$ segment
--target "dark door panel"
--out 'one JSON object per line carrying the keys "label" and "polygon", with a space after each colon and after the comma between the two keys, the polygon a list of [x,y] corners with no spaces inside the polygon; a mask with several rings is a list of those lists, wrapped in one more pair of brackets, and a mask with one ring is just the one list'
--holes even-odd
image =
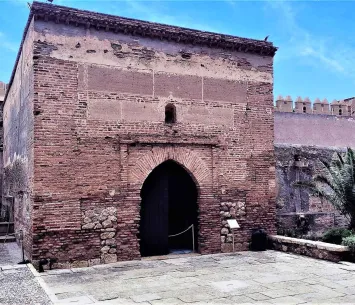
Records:
{"label": "dark door panel", "polygon": [[164,168],[157,168],[157,170],[153,176],[148,176],[149,179],[144,186],[144,193],[142,198],[141,215],[141,225],[140,229],[141,241],[141,252],[142,256],[163,255],[169,253],[168,244],[168,198],[168,179],[166,172],[164,172]]}
{"label": "dark door panel", "polygon": [[196,229],[195,240],[197,240],[197,192],[195,183],[189,174],[179,165],[175,162],[171,161],[166,161],[153,170],[144,183],[142,188],[141,195],[142,199],[141,208],[140,238],[141,254],[143,256],[161,255],[168,254],[170,249],[188,249],[192,250],[192,234],[191,230],[177,237],[168,238],[168,235],[179,233],[187,228],[193,223]]}

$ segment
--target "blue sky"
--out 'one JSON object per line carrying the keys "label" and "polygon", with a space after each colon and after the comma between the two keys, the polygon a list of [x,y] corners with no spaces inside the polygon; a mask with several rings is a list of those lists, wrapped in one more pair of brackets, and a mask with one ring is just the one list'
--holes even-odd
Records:
{"label": "blue sky", "polygon": [[[239,1],[226,0],[222,1],[149,1],[125,0],[120,1],[66,0],[53,0],[56,4],[158,22],[258,39],[264,39],[265,35],[270,35],[269,39],[279,48],[274,61],[274,95],[291,95],[294,99],[298,96],[314,98],[340,99],[355,96],[355,24],[354,20],[355,2],[351,1]],[[0,80],[7,82],[9,80],[29,10],[25,0],[0,0]]]}

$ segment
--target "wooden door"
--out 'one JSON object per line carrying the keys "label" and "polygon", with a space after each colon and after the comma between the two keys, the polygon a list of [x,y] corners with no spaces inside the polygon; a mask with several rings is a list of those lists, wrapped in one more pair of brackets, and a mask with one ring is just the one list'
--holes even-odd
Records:
{"label": "wooden door", "polygon": [[140,233],[141,241],[141,255],[143,256],[164,255],[169,253],[168,242],[168,189],[169,185],[168,174],[165,167],[158,167],[153,171],[144,184],[142,192],[141,217]]}

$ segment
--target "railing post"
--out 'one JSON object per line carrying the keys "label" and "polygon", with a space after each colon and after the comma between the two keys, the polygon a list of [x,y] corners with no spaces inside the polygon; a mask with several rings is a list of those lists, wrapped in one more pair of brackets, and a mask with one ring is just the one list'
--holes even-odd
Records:
{"label": "railing post", "polygon": [[234,229],[232,229],[232,236],[233,248],[233,252],[235,252],[235,247],[234,234]]}
{"label": "railing post", "polygon": [[186,232],[191,228],[192,230],[192,249],[194,253],[195,251],[195,243],[194,228],[194,224],[193,224],[190,226],[185,230],[176,234],[168,235],[168,238],[178,236]]}
{"label": "railing post", "polygon": [[195,247],[194,232],[194,226],[192,223],[192,240],[193,252],[195,252]]}
{"label": "railing post", "polygon": [[23,230],[18,231],[20,232],[21,246],[22,255],[22,259],[23,263],[25,261],[24,248],[24,243],[23,245],[24,241],[24,237]]}

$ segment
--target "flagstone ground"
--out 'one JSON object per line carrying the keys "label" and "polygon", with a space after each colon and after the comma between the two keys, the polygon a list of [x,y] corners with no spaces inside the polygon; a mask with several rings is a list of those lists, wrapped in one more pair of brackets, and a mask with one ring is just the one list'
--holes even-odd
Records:
{"label": "flagstone ground", "polygon": [[49,298],[26,264],[17,264],[22,260],[20,247],[18,247],[16,243],[0,243],[0,304],[16,304],[35,305],[33,304],[43,305],[52,304]]}
{"label": "flagstone ground", "polygon": [[[16,265],[20,259],[20,251],[15,244],[0,244],[0,304],[51,304],[51,300],[55,304],[126,304],[130,305],[187,304],[347,304],[355,304],[355,264],[347,263],[334,263],[291,254],[273,251],[259,252],[241,252],[233,254],[227,254],[180,256],[155,258],[102,265],[86,268],[60,269],[33,275],[27,265]],[[43,288],[50,294],[50,299]]]}
{"label": "flagstone ground", "polygon": [[160,259],[123,262],[85,268],[53,270],[41,274],[42,279],[55,297],[54,303],[63,304],[139,304],[143,305],[174,304],[285,304],[355,304],[355,265],[348,263],[335,263],[274,251],[265,252],[241,252],[233,254],[197,255],[191,256],[167,257]]}

